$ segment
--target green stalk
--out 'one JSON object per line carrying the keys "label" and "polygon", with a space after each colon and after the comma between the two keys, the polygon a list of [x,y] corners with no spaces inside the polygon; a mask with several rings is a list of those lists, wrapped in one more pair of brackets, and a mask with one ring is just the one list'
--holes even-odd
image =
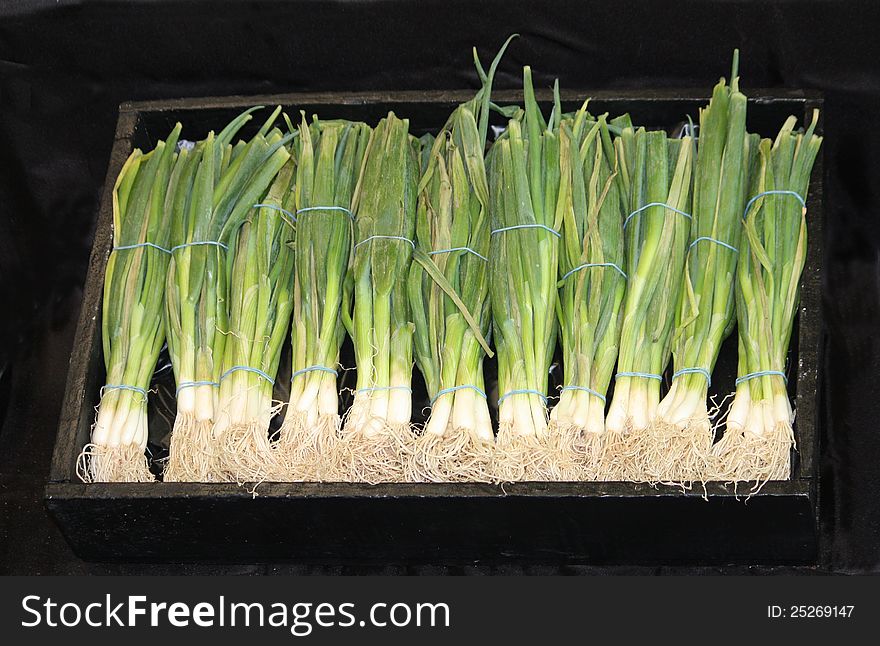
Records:
{"label": "green stalk", "polygon": [[416,260],[410,268],[408,280],[409,299],[414,323],[414,345],[416,362],[425,379],[432,411],[414,457],[412,478],[421,479],[487,479],[488,451],[481,444],[494,442],[482,371],[484,355],[493,356],[485,340],[490,330],[489,281],[488,255],[490,243],[489,190],[484,159],[491,88],[496,68],[509,42],[509,38],[493,61],[486,75],[474,50],[475,63],[484,85],[472,100],[457,107],[432,143],[423,161],[416,220]]}
{"label": "green stalk", "polygon": [[751,178],[749,208],[744,214],[744,235],[741,244],[736,284],[739,360],[736,394],[726,421],[725,436],[712,449],[720,464],[716,477],[739,480],[755,480],[760,484],[770,479],[787,479],[790,473],[790,449],[794,441],[792,429],[794,418],[786,387],[786,358],[799,298],[800,279],[806,259],[807,241],[806,213],[801,200],[806,199],[811,171],[822,141],[815,133],[819,115],[816,110],[806,132],[795,133],[796,118],[789,117],[773,143],[767,138],[760,142],[758,168]]}
{"label": "green stalk", "polygon": [[[288,333],[291,313],[294,276],[293,223],[281,209],[290,212],[295,209],[294,177],[296,162],[292,158],[283,165],[262,201],[254,199],[245,219],[237,229],[232,230],[228,245],[231,267],[227,308],[228,329],[222,332],[227,336],[221,368],[219,399],[215,416],[214,435],[220,451],[216,477],[241,481],[258,481],[279,475],[269,441],[268,431],[272,410],[272,391],[280,359],[281,347]],[[256,203],[268,205],[253,209]]]}
{"label": "green stalk", "polygon": [[700,137],[695,176],[693,224],[673,349],[675,376],[672,387],[658,409],[658,418],[664,423],[681,429],[693,424],[704,425],[708,418],[706,401],[709,381],[722,342],[731,331],[735,320],[734,280],[742,227],[741,220],[746,198],[749,163],[756,153],[756,140],[746,134],[746,98],[738,89],[738,79],[734,76],[729,87],[723,79],[715,87],[711,101],[700,113]]}
{"label": "green stalk", "polygon": [[712,439],[707,402],[709,382],[722,343],[732,330],[735,320],[734,280],[742,227],[741,220],[746,198],[749,167],[756,154],[757,138],[746,134],[746,98],[738,89],[735,54],[734,73],[729,87],[723,78],[715,87],[709,105],[700,111],[700,138],[695,172],[693,222],[682,290],[679,302],[673,346],[674,368],[672,387],[656,410],[656,430],[647,449],[644,469],[648,478],[675,481],[703,479]]}
{"label": "green stalk", "polygon": [[87,481],[153,481],[144,454],[148,438],[147,417],[147,392],[158,355],[165,341],[165,328],[162,315],[166,276],[169,260],[167,251],[170,228],[168,213],[164,207],[180,129],[179,123],[165,142],[160,141],[153,152],[145,154],[136,149],[126,162],[114,186],[113,203],[114,247],[106,267],[102,319],[102,339],[107,380],[104,386],[90,445],[86,448],[79,473]]}
{"label": "green stalk", "polygon": [[675,319],[675,305],[678,301],[691,222],[691,182],[693,163],[693,141],[689,137],[670,141],[662,131],[647,131],[626,126],[615,143],[619,168],[617,179],[627,215],[624,231],[626,266],[628,281],[624,303],[615,390],[606,421],[606,430],[619,434],[629,432],[638,435],[647,429],[659,402],[660,378],[669,360],[672,331]]}
{"label": "green stalk", "polygon": [[409,122],[389,113],[371,133],[353,201],[355,216],[355,245],[353,255],[354,311],[351,323],[358,374],[357,390],[353,406],[346,423],[347,447],[352,451],[351,476],[356,479],[398,479],[401,472],[400,455],[386,445],[392,436],[408,437],[411,412],[412,322],[407,299],[407,278],[413,254],[419,163],[419,142],[409,134]]}
{"label": "green stalk", "polygon": [[227,275],[229,264],[228,233],[267,188],[289,155],[280,143],[283,139],[279,130],[270,128],[279,112],[277,108],[253,139],[232,146],[231,141],[258,108],[251,108],[234,119],[216,137],[213,132],[189,151],[182,149],[174,168],[166,208],[170,212],[172,257],[168,275],[166,309],[169,334],[169,348],[177,384],[178,411],[165,478],[169,480],[206,480],[209,476],[213,454],[218,453],[210,430],[214,420],[221,367],[227,336],[221,332],[227,328]]}
{"label": "green stalk", "polygon": [[296,183],[297,228],[293,300],[296,325],[292,327],[291,338],[293,350],[291,396],[280,440],[294,478],[332,477],[326,468],[332,462],[329,453],[340,424],[335,370],[344,336],[343,313],[350,308],[351,293],[346,288],[352,243],[352,200],[371,130],[366,124],[341,121],[319,121],[316,117],[310,127],[303,114],[299,130],[297,178]]}
{"label": "green stalk", "polygon": [[[486,161],[489,177],[491,222],[493,231],[490,248],[490,291],[499,369],[499,440],[510,446],[536,441],[547,436],[546,402],[548,375],[556,338],[557,261],[562,213],[555,208],[560,182],[558,125],[556,117],[545,123],[535,100],[530,70],[527,66],[524,70],[525,111],[509,121],[506,134],[493,145]],[[510,448],[509,458],[512,464],[527,458],[516,454],[519,449]],[[506,229],[524,225],[528,228]]]}
{"label": "green stalk", "polygon": [[560,285],[557,312],[562,339],[565,385],[551,417],[560,428],[597,435],[604,432],[605,397],[617,357],[625,293],[623,223],[626,213],[613,147],[604,115],[589,126],[586,104],[573,117],[564,119],[561,128],[561,170],[560,205],[563,210],[562,241],[559,264]]}

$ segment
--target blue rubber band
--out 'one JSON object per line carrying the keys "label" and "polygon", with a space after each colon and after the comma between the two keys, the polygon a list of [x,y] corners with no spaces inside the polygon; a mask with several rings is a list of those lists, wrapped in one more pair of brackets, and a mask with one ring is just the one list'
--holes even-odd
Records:
{"label": "blue rubber band", "polygon": [[679,138],[689,137],[693,139],[698,139],[699,124],[684,123],[681,133]]}
{"label": "blue rubber band", "polygon": [[179,384],[176,390],[175,394],[178,395],[181,390],[192,387],[203,386],[210,386],[219,387],[219,382],[209,381],[190,381],[188,382],[183,382]]}
{"label": "blue rubber band", "polygon": [[711,387],[711,373],[707,369],[700,367],[692,367],[688,368],[683,368],[674,372],[672,376],[673,380],[679,376],[685,374],[701,374],[706,378],[708,387]]}
{"label": "blue rubber band", "polygon": [[444,249],[428,252],[428,256],[447,253],[458,251],[464,251],[472,254],[484,261],[488,262],[488,258],[468,247],[457,247],[453,248]]}
{"label": "blue rubber band", "polygon": [[126,390],[135,392],[140,393],[143,397],[145,402],[147,400],[148,394],[146,390],[142,388],[123,384],[107,384],[102,387],[100,391],[100,396],[103,397],[104,392],[107,390]]}
{"label": "blue rubber band", "polygon": [[297,219],[294,214],[287,210],[279,206],[271,204],[266,204],[260,203],[258,204],[254,204],[252,208],[266,208],[278,211],[288,216],[293,223],[297,223]]}
{"label": "blue rubber band", "polygon": [[340,206],[314,206],[298,209],[296,212],[297,215],[304,213],[315,211],[340,211],[346,213],[350,219],[354,220],[354,216],[352,212],[348,209],[344,207]]}
{"label": "blue rubber band", "polygon": [[443,395],[455,392],[464,389],[469,389],[473,390],[478,394],[485,399],[487,399],[486,393],[475,385],[465,384],[443,389],[440,390],[437,394],[430,402],[431,407]]}
{"label": "blue rubber band", "polygon": [[520,394],[529,394],[536,395],[541,398],[542,402],[546,405],[548,400],[546,396],[539,391],[530,389],[519,389],[515,390],[512,390],[499,397],[498,402],[499,407],[503,400],[510,396]]}
{"label": "blue rubber band", "polygon": [[565,274],[559,281],[562,282],[571,275],[583,269],[595,267],[605,267],[612,268],[618,272],[624,279],[628,279],[626,274],[616,263],[586,263],[574,268]]}
{"label": "blue rubber band", "polygon": [[412,389],[407,386],[388,386],[386,387],[373,387],[359,388],[356,392],[372,392],[376,391],[399,390],[404,390],[412,394]]}
{"label": "blue rubber band", "polygon": [[408,238],[402,236],[384,235],[373,235],[355,244],[355,249],[361,245],[375,239],[384,239],[399,240],[404,241],[410,244],[413,248],[414,251],[416,249],[414,241]]}
{"label": "blue rubber band", "polygon": [[604,405],[606,402],[606,397],[600,393],[590,388],[581,386],[565,386],[560,389],[560,392],[569,391],[581,391],[586,392],[600,399]]}
{"label": "blue rubber band", "polygon": [[755,201],[766,195],[787,195],[796,198],[801,204],[803,209],[806,210],[806,204],[804,199],[801,195],[794,191],[788,190],[769,190],[757,194],[749,200],[744,210],[743,219],[746,219],[750,208]]}
{"label": "blue rubber band", "polygon": [[619,372],[615,374],[615,379],[622,377],[639,378],[652,379],[662,381],[662,375],[650,373],[634,372]]}
{"label": "blue rubber band", "polygon": [[179,249],[192,246],[209,245],[216,246],[224,250],[228,250],[228,246],[226,244],[216,241],[195,241],[177,245],[173,247],[169,250],[169,253],[172,253]]}
{"label": "blue rubber band", "polygon": [[145,247],[154,248],[165,253],[170,253],[169,250],[156,244],[149,242],[140,243],[129,245],[117,246],[113,247],[113,251],[117,251],[126,250]]}
{"label": "blue rubber band", "polygon": [[688,250],[695,246],[698,242],[703,241],[709,241],[721,246],[734,252],[738,254],[738,248],[720,240],[707,236],[700,236],[691,242],[688,248]]}
{"label": "blue rubber band", "polygon": [[561,234],[557,231],[547,226],[540,224],[522,224],[496,229],[491,231],[491,235],[498,233],[514,230],[536,228],[542,229],[556,236],[557,238],[561,238]]}
{"label": "blue rubber band", "polygon": [[780,376],[787,385],[788,381],[786,376],[783,372],[774,370],[766,370],[764,371],[759,371],[739,377],[735,380],[735,385],[738,386],[742,383],[758,377],[767,376]]}
{"label": "blue rubber band", "polygon": [[313,365],[302,369],[298,370],[293,373],[291,377],[291,381],[300,375],[308,373],[308,372],[317,371],[325,372],[333,374],[334,376],[338,376],[338,372],[334,369],[326,366],[320,365]]}
{"label": "blue rubber band", "polygon": [[275,381],[270,375],[258,369],[247,366],[234,366],[222,374],[219,380],[221,382],[229,375],[237,371],[244,371],[259,375],[261,377],[267,381],[272,385],[274,385]]}
{"label": "blue rubber band", "polygon": [[667,204],[659,202],[651,202],[637,209],[629,214],[625,220],[623,226],[624,230],[626,228],[629,222],[634,216],[651,207],[663,207],[681,215],[688,219],[692,219],[692,215],[677,209]]}

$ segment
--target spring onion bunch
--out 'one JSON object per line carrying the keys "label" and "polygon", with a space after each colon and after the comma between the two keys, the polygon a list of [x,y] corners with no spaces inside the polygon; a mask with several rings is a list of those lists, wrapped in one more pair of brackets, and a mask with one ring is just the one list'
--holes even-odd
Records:
{"label": "spring onion bunch", "polygon": [[561,175],[559,199],[563,214],[561,247],[559,259],[560,288],[557,306],[564,370],[564,382],[559,402],[552,410],[550,420],[554,433],[582,449],[586,456],[586,473],[567,474],[566,479],[595,479],[604,443],[605,397],[617,358],[626,281],[624,266],[623,220],[627,214],[617,178],[617,161],[605,116],[589,122],[585,104],[573,117],[563,119],[560,129],[560,161]]}
{"label": "spring onion bunch", "polygon": [[548,377],[556,340],[555,311],[561,212],[556,211],[560,177],[558,122],[561,114],[554,109],[549,121],[545,121],[535,100],[530,68],[524,67],[525,111],[509,121],[506,131],[493,145],[487,159],[490,192],[491,234],[490,257],[490,290],[495,342],[498,356],[499,430],[496,445],[495,477],[506,480],[553,478],[564,458],[574,462],[575,456],[561,456],[548,429],[547,408]]}
{"label": "spring onion bunch", "polygon": [[352,199],[371,130],[366,124],[341,121],[319,121],[316,117],[310,127],[303,116],[297,148],[295,278],[293,291],[292,362],[291,396],[277,446],[286,464],[287,477],[297,480],[338,478],[338,465],[334,460],[340,424],[336,372],[340,350],[345,334],[341,316],[350,309],[350,289],[346,282],[352,242]]}
{"label": "spring onion bunch", "polygon": [[355,229],[352,274],[354,296],[353,315],[347,322],[354,344],[357,373],[357,390],[343,429],[341,448],[348,475],[353,480],[370,482],[399,480],[403,477],[406,447],[412,443],[410,424],[412,406],[411,395],[413,325],[407,298],[407,278],[413,255],[419,166],[419,142],[409,134],[409,121],[389,113],[372,131],[354,197]]}
{"label": "spring onion bunch", "polygon": [[219,389],[220,366],[226,341],[228,288],[227,283],[228,231],[241,223],[253,204],[257,203],[278,171],[289,157],[278,130],[269,131],[281,108],[276,109],[251,141],[232,144],[232,139],[259,108],[251,108],[232,120],[216,137],[213,132],[191,149],[182,146],[172,173],[166,205],[171,217],[171,261],[168,273],[166,308],[168,345],[177,384],[177,410],[165,480],[204,481],[212,477],[214,461],[219,453],[213,439],[214,408]]}
{"label": "spring onion bunch", "polygon": [[[425,379],[432,405],[430,416],[411,456],[408,479],[439,481],[491,481],[494,442],[482,368],[484,355],[493,356],[485,339],[489,335],[490,323],[488,254],[490,236],[488,183],[484,161],[492,80],[509,38],[485,74],[474,48],[474,59],[484,86],[471,101],[457,107],[433,142],[425,159],[420,185],[416,225],[416,251],[429,265],[414,261],[409,274],[409,297],[415,329],[414,343],[416,363]],[[431,274],[441,273],[458,299],[451,298]]]}
{"label": "spring onion bunch", "polygon": [[694,181],[693,221],[673,345],[674,372],[672,386],[658,408],[654,428],[642,448],[641,467],[647,479],[667,481],[702,480],[712,442],[707,396],[711,375],[722,342],[730,333],[735,323],[734,280],[746,198],[751,146],[753,158],[757,148],[746,134],[746,97],[738,89],[736,53],[729,87],[723,79],[716,85],[709,105],[700,111],[700,129]]}
{"label": "spring onion bunch", "polygon": [[661,376],[669,361],[672,335],[691,223],[690,213],[693,160],[693,141],[691,137],[668,139],[665,132],[625,127],[615,142],[619,166],[618,178],[626,203],[627,216],[624,225],[627,283],[614,394],[606,420],[605,448],[598,475],[600,479],[642,479],[629,454],[648,430],[660,400]]}
{"label": "spring onion bunch", "polygon": [[219,397],[215,412],[214,437],[220,448],[216,467],[220,479],[258,482],[269,477],[280,477],[278,461],[270,443],[269,424],[275,409],[272,398],[282,345],[288,333],[292,308],[292,293],[294,274],[293,225],[295,161],[290,157],[277,174],[267,194],[257,205],[248,210],[245,220],[229,234],[230,269],[226,340],[221,368]]}
{"label": "spring onion bunch", "polygon": [[154,480],[144,453],[148,439],[147,392],[158,357],[165,340],[165,327],[163,317],[166,275],[168,266],[169,211],[166,207],[166,194],[181,126],[177,124],[165,142],[160,141],[154,150],[147,154],[136,148],[122,167],[113,189],[113,248],[106,267],[102,314],[102,336],[106,375],[90,444],[85,447],[77,466],[80,479],[93,482],[146,482]]}
{"label": "spring onion bunch", "polygon": [[795,133],[796,117],[788,118],[774,142],[762,139],[759,149],[759,170],[754,175],[745,217],[737,275],[736,289],[739,347],[739,363],[736,393],[727,418],[724,437],[712,448],[717,463],[712,477],[734,480],[755,480],[758,485],[771,479],[787,479],[790,473],[790,454],[794,441],[792,426],[794,418],[786,387],[785,363],[799,296],[800,279],[806,258],[807,234],[804,203],[812,168],[822,141],[815,133],[819,114],[816,110],[805,133]]}

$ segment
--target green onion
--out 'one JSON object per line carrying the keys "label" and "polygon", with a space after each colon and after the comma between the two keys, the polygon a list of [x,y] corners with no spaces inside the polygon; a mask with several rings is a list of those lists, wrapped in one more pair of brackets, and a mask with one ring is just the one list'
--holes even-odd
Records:
{"label": "green onion", "polygon": [[565,479],[596,478],[602,451],[604,432],[605,397],[617,358],[626,285],[623,234],[623,221],[627,214],[617,175],[617,160],[604,115],[595,122],[589,121],[585,105],[572,117],[563,119],[560,130],[560,157],[561,177],[559,201],[563,210],[562,239],[559,262],[560,286],[557,307],[564,367],[564,382],[559,401],[551,413],[551,426],[563,444],[581,446],[586,456],[586,473],[576,471],[565,475]]}
{"label": "green onion", "polygon": [[794,441],[792,427],[794,415],[789,401],[785,378],[786,358],[799,297],[800,279],[806,259],[807,230],[804,206],[812,168],[823,139],[814,134],[819,115],[816,110],[806,133],[795,133],[796,117],[788,118],[774,142],[761,140],[759,170],[753,177],[738,265],[736,289],[739,348],[738,383],[734,400],[727,418],[724,437],[712,448],[717,462],[712,476],[721,479],[757,481],[756,488],[770,479],[787,479],[790,474],[790,454]]}
{"label": "green onion", "polygon": [[694,181],[693,222],[673,345],[674,371],[672,386],[658,408],[654,427],[643,447],[641,467],[649,480],[678,481],[702,479],[712,441],[711,425],[707,405],[709,380],[723,340],[730,334],[735,323],[734,281],[746,198],[750,156],[756,157],[757,147],[746,132],[746,97],[738,90],[737,57],[735,52],[731,85],[727,86],[723,79],[716,85],[709,105],[701,110],[698,149]]}
{"label": "green onion", "polygon": [[177,410],[165,480],[203,481],[212,477],[213,463],[219,452],[213,438],[215,402],[218,395],[221,360],[226,342],[228,289],[227,284],[228,237],[220,233],[240,222],[266,189],[289,155],[282,147],[280,132],[268,132],[281,109],[276,109],[253,139],[232,146],[231,141],[258,108],[251,108],[232,121],[216,137],[213,133],[190,149],[182,148],[172,172],[166,205],[171,217],[171,262],[169,267],[166,302],[168,345],[177,384]]}
{"label": "green onion", "polygon": [[402,479],[404,466],[403,447],[412,441],[410,426],[413,324],[407,299],[407,277],[413,256],[419,164],[418,141],[409,134],[409,122],[389,113],[372,132],[354,197],[355,229],[352,276],[354,293],[353,317],[346,322],[354,343],[357,372],[357,390],[343,430],[343,451],[349,477],[356,481],[381,481]]}
{"label": "green onion", "polygon": [[507,129],[491,148],[487,161],[492,230],[490,252],[490,294],[498,360],[499,430],[496,445],[496,477],[504,480],[543,479],[552,476],[557,456],[551,453],[546,404],[549,370],[555,348],[558,254],[561,211],[556,211],[560,177],[558,123],[560,112],[555,109],[549,123],[545,122],[536,102],[529,67],[524,67],[525,112],[509,121]]}
{"label": "green onion", "polygon": [[[482,368],[484,355],[493,356],[485,339],[490,329],[489,282],[488,258],[490,233],[488,185],[484,160],[492,79],[509,38],[485,74],[474,49],[474,59],[484,86],[471,101],[457,107],[432,143],[423,162],[416,222],[416,248],[431,266],[413,262],[409,276],[409,297],[415,329],[414,344],[416,362],[425,379],[432,412],[413,452],[408,479],[439,481],[491,480],[494,440]],[[442,275],[460,301],[461,308],[426,268]],[[472,330],[466,314],[476,316],[477,330]]]}
{"label": "green onion", "polygon": [[294,275],[293,224],[289,214],[294,208],[295,197],[293,187],[295,162],[291,157],[283,166],[258,207],[248,209],[244,222],[230,232],[229,241],[230,267],[227,311],[228,327],[222,362],[219,397],[215,413],[214,437],[219,447],[219,458],[215,466],[217,478],[258,482],[270,477],[279,477],[279,466],[269,441],[269,422],[275,411],[272,401],[273,387],[280,359],[281,347],[288,334],[292,306],[292,292]]}
{"label": "green onion", "polygon": [[102,315],[102,335],[106,378],[90,443],[84,450],[78,465],[78,473],[83,480],[94,482],[146,482],[154,480],[144,453],[148,438],[147,393],[158,356],[165,341],[163,313],[166,275],[169,261],[168,242],[170,229],[169,212],[165,207],[166,193],[181,127],[178,123],[165,143],[160,141],[152,152],[145,154],[136,148],[122,168],[113,189],[113,248],[106,266]]}
{"label": "green onion", "polygon": [[660,400],[661,376],[670,359],[670,347],[690,228],[691,186],[693,163],[693,139],[668,139],[665,132],[625,126],[615,142],[619,165],[618,179],[625,199],[627,215],[624,225],[627,284],[614,393],[606,420],[605,450],[598,478],[603,479],[640,479],[641,475],[633,467],[630,445],[639,446],[638,441],[648,430]]}
{"label": "green onion", "polygon": [[291,333],[292,349],[292,377],[290,401],[280,435],[278,448],[287,464],[287,477],[297,480],[309,479],[316,480],[338,478],[338,466],[333,459],[340,426],[336,370],[344,334],[341,314],[350,309],[351,295],[346,283],[352,242],[352,199],[371,130],[366,124],[341,121],[319,121],[316,117],[310,127],[303,116],[299,138],[296,192],[297,219],[293,324]]}

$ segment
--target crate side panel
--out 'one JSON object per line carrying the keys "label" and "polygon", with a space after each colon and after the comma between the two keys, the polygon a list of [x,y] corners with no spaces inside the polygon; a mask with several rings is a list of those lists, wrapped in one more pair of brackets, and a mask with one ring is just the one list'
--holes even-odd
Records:
{"label": "crate side panel", "polygon": [[630,498],[596,497],[423,498],[418,496],[372,498],[367,505],[361,498],[294,498],[266,497],[225,499],[212,496],[194,496],[189,498],[128,500],[91,498],[74,507],[53,498],[48,504],[75,550],[85,559],[117,561],[253,561],[414,562],[528,561],[645,564],[809,563],[815,560],[816,548],[810,501],[807,496],[766,496],[754,498],[746,505],[732,498],[705,501],[696,497]]}
{"label": "crate side panel", "polygon": [[[822,337],[824,326],[822,318],[822,265],[824,256],[823,151],[821,147],[812,171],[808,193],[806,197],[808,232],[807,258],[801,281],[801,301],[799,309],[799,323],[796,332],[798,348],[797,367],[796,434],[798,457],[793,477],[815,478],[818,472],[819,428],[819,413],[818,396],[819,382],[818,373],[822,351]],[[811,101],[804,106],[804,118],[808,124],[813,109],[822,107],[822,101]]]}

